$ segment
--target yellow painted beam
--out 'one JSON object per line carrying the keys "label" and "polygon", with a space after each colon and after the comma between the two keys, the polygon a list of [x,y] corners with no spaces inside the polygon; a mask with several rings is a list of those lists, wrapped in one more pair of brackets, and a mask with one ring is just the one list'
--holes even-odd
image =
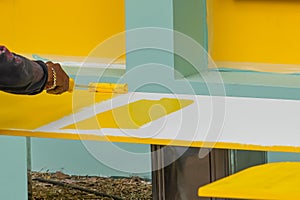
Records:
{"label": "yellow painted beam", "polygon": [[275,200],[300,199],[299,184],[300,186],[300,162],[283,162],[281,163],[271,163],[253,167],[247,169],[212,183],[202,187],[200,187],[198,192],[200,197],[232,198],[237,199],[252,199]]}

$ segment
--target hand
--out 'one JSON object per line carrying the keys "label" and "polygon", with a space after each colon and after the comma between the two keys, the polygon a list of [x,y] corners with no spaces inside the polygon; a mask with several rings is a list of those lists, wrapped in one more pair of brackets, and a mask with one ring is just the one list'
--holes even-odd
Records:
{"label": "hand", "polygon": [[61,67],[60,64],[56,63],[53,63],[49,61],[49,62],[46,63],[46,65],[48,69],[48,80],[46,85],[45,88],[49,94],[61,94],[69,90],[69,78],[68,76]]}

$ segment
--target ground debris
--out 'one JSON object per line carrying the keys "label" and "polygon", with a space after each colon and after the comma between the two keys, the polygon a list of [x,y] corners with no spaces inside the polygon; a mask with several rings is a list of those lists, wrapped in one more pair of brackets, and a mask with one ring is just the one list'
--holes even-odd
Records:
{"label": "ground debris", "polygon": [[[148,200],[152,199],[152,187],[150,182],[143,179],[139,177],[123,178],[100,177],[92,176],[72,176],[59,172],[53,173],[49,173],[31,172],[32,184],[32,199],[35,200],[114,200],[114,196],[125,200]],[[105,194],[105,196],[102,196],[87,192],[76,189],[70,187],[66,187],[67,185],[74,186],[80,188],[84,188],[91,191],[95,191],[100,194]],[[47,180],[55,182],[62,183],[61,185],[57,185],[49,183],[42,182],[37,180]]]}

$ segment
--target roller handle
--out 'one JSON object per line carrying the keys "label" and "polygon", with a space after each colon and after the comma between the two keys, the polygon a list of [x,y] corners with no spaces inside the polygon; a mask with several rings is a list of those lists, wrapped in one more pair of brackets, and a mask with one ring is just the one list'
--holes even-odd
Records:
{"label": "roller handle", "polygon": [[68,92],[72,93],[74,89],[75,85],[74,79],[70,78],[69,79],[69,87]]}

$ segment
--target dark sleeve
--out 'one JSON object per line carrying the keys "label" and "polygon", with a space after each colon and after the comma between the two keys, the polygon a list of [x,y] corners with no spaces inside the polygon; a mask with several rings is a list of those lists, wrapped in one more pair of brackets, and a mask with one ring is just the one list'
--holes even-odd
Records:
{"label": "dark sleeve", "polygon": [[32,61],[24,57],[17,54],[11,53],[5,46],[0,46],[0,90],[11,93],[18,94],[28,94],[30,95],[37,94],[43,91],[48,79],[47,67],[45,63],[41,61]]}

